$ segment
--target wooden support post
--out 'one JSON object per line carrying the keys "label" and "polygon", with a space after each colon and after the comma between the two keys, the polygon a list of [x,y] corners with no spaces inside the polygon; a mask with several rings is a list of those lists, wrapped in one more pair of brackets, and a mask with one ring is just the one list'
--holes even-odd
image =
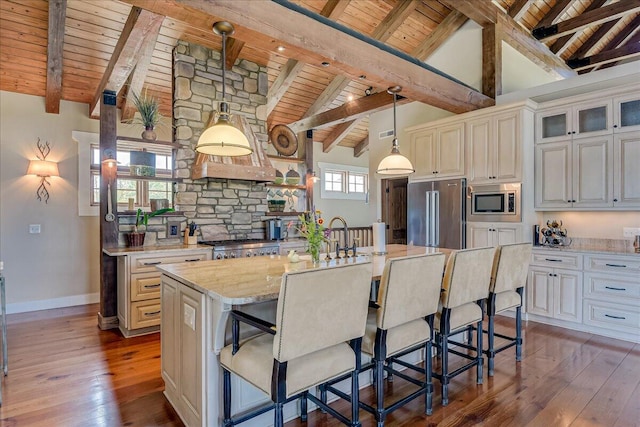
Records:
{"label": "wooden support post", "polygon": [[314,191],[313,172],[313,130],[307,130],[305,133],[304,147],[306,164],[306,178],[307,206],[307,210],[310,211],[314,208],[314,204],[313,195]]}
{"label": "wooden support post", "polygon": [[[117,181],[116,175],[117,169],[101,164],[100,195],[100,240],[101,262],[100,311],[98,315],[98,324],[101,329],[110,329],[118,326],[117,311],[117,263],[115,257],[108,256],[101,251],[105,247],[118,245],[118,234],[117,201],[116,193]],[[101,160],[108,157],[114,158],[117,151],[116,140],[117,118],[116,95],[114,91],[105,90],[101,98],[100,113],[100,146]],[[109,222],[105,219],[109,197],[111,197],[111,204],[114,208],[116,220]],[[111,185],[111,192],[107,191]],[[112,153],[110,157],[107,153]]]}

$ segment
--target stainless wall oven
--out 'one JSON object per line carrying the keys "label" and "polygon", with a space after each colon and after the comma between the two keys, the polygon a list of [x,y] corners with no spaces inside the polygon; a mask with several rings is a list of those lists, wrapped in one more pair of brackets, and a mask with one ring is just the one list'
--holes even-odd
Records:
{"label": "stainless wall oven", "polygon": [[467,211],[468,209],[467,221],[476,222],[521,222],[521,183],[513,183],[511,184],[469,185],[467,188]]}

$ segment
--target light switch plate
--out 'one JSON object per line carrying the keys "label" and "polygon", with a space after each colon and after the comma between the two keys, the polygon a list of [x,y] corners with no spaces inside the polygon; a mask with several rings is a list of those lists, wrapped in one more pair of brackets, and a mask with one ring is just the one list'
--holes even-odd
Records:
{"label": "light switch plate", "polygon": [[30,224],[29,227],[29,233],[32,234],[39,234],[41,231],[41,225],[39,224]]}

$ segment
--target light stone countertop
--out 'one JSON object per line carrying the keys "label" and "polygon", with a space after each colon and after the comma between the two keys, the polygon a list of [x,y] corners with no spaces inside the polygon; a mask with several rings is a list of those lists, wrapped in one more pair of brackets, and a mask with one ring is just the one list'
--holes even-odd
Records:
{"label": "light stone countertop", "polygon": [[602,254],[605,255],[627,255],[640,256],[640,253],[635,253],[631,240],[609,239],[583,238],[573,238],[571,244],[567,246],[549,247],[551,246],[534,246],[533,249],[539,249],[553,251]]}
{"label": "light stone countertop", "polygon": [[290,263],[286,255],[275,255],[249,259],[245,258],[222,260],[202,261],[195,263],[185,263],[161,265],[157,267],[162,273],[192,288],[226,304],[237,305],[247,304],[278,299],[282,275],[286,272],[340,265],[347,263],[371,262],[372,270],[372,280],[379,280],[387,259],[404,256],[443,252],[447,255],[452,250],[401,245],[387,245],[387,255],[371,255],[372,247],[364,247],[359,250],[359,254],[357,258],[324,261],[322,255],[319,266],[313,266],[308,255],[301,256],[301,261],[296,263]]}
{"label": "light stone countertop", "polygon": [[136,254],[141,254],[168,253],[182,251],[180,252],[192,250],[195,251],[212,250],[212,246],[199,244],[197,245],[175,244],[173,245],[154,245],[135,247],[107,247],[103,248],[103,252],[107,255],[112,256],[122,256]]}

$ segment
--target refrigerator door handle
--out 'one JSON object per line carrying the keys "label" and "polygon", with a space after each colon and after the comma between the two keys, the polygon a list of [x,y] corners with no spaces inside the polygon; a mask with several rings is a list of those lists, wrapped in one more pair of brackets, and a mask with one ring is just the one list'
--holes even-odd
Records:
{"label": "refrigerator door handle", "polygon": [[431,192],[427,191],[425,195],[425,215],[427,219],[426,221],[425,234],[426,234],[425,239],[425,246],[431,246],[431,232],[432,234],[431,227]]}
{"label": "refrigerator door handle", "polygon": [[432,204],[433,216],[432,215],[433,221],[432,227],[433,231],[433,246],[438,247],[440,242],[439,237],[439,226],[440,222],[439,217],[440,210],[439,201],[440,203],[439,191],[433,191],[433,200]]}

